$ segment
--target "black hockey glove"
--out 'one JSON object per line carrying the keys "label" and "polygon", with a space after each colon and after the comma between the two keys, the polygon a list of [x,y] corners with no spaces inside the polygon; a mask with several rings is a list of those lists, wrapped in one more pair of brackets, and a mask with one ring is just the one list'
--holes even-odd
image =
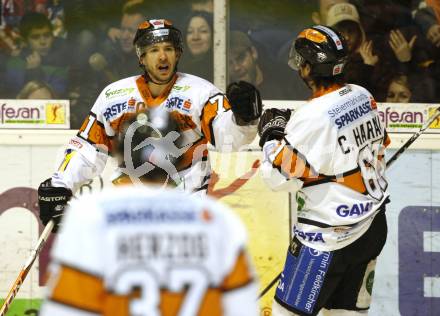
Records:
{"label": "black hockey glove", "polygon": [[228,85],[226,92],[227,97],[230,102],[232,111],[236,117],[246,123],[249,123],[257,119],[261,116],[262,110],[262,102],[260,94],[257,88],[251,84],[247,82],[243,81],[233,82]]}
{"label": "black hockey glove", "polygon": [[55,223],[53,230],[53,232],[57,232],[65,209],[68,202],[72,196],[72,192],[70,189],[62,187],[53,187],[51,184],[51,179],[48,179],[41,183],[38,189],[38,201],[40,210],[40,214],[39,216],[44,226],[52,219],[53,219]]}
{"label": "black hockey glove", "polygon": [[258,127],[258,133],[260,137],[259,145],[262,147],[268,141],[275,139],[281,140],[285,134],[285,128],[290,118],[292,110],[288,109],[284,109],[270,108],[265,110],[260,119]]}

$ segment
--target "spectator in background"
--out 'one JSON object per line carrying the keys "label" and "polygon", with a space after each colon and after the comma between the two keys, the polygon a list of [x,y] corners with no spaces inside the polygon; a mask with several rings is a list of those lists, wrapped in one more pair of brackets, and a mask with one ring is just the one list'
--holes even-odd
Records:
{"label": "spectator in background", "polygon": [[408,103],[431,103],[435,102],[435,86],[433,80],[423,72],[413,72],[409,73],[397,72],[391,76],[386,85],[387,89],[385,98],[378,101]]}
{"label": "spectator in background", "polygon": [[345,77],[347,82],[363,86],[375,96],[378,94],[377,84],[378,70],[378,66],[380,59],[374,48],[373,40],[367,40],[365,33],[361,24],[359,14],[355,6],[349,3],[339,3],[331,6],[327,14],[327,25],[333,27],[341,33],[346,40],[348,49],[348,60],[345,67]]}
{"label": "spectator in background", "polygon": [[263,99],[303,100],[310,96],[306,85],[301,81],[299,77],[293,75],[288,71],[287,66],[280,65],[265,56],[260,55],[248,36],[244,33],[239,31],[230,31],[229,72],[229,81],[246,81],[256,86],[260,92]]}
{"label": "spectator in background", "polygon": [[185,42],[186,54],[183,56],[180,68],[185,72],[190,73],[203,78],[211,82],[213,81],[213,53],[212,49],[213,45],[213,18],[212,14],[206,12],[198,11],[192,13],[187,20],[185,31]]}
{"label": "spectator in background", "polygon": [[99,84],[96,90],[101,90],[110,83],[119,79],[127,77],[138,70],[138,63],[132,59],[136,55],[133,46],[133,40],[139,24],[144,21],[145,17],[141,4],[124,5],[122,17],[120,23],[120,31],[114,43],[110,40],[105,42],[101,50],[92,54],[88,61],[91,68],[95,74],[96,80]]}
{"label": "spectator in background", "polygon": [[26,46],[18,56],[10,57],[6,62],[3,80],[5,87],[9,97],[15,97],[28,81],[35,80],[45,82],[61,97],[65,96],[68,82],[67,76],[68,72],[66,47],[64,41],[58,38],[54,38],[52,31],[52,25],[46,16],[40,13],[27,13],[22,19],[20,25],[20,34],[23,39]]}
{"label": "spectator in background", "polygon": [[386,102],[395,103],[407,103],[411,101],[412,94],[408,78],[409,77],[403,74],[399,74],[392,79],[388,87],[387,96],[385,100]]}
{"label": "spectator in background", "polygon": [[25,84],[23,88],[18,94],[16,98],[19,99],[56,99],[56,97],[50,86],[42,82],[33,80]]}
{"label": "spectator in background", "polygon": [[[340,3],[348,3],[348,0],[308,0],[307,2],[312,4],[313,10],[311,14],[311,19],[314,24],[318,24],[327,25],[327,15],[330,8],[332,5]],[[280,62],[285,63],[288,58],[289,52],[292,45],[293,41],[291,34],[290,33],[288,41],[281,45],[276,54],[276,59]],[[304,28],[302,24],[300,29],[293,33],[295,34],[297,33]]]}
{"label": "spectator in background", "polygon": [[312,20],[315,24],[319,24],[328,25],[327,17],[329,9],[334,5],[336,4],[343,3],[347,3],[350,1],[346,0],[315,0],[316,4],[317,11],[313,11],[311,16]]}
{"label": "spectator in background", "polygon": [[[71,101],[71,124],[72,128],[79,128],[84,118],[89,111],[96,97],[97,93],[110,83],[119,79],[130,76],[133,72],[137,72],[138,68],[138,63],[132,58],[136,55],[133,48],[133,39],[138,26],[145,18],[144,1],[127,1],[125,5],[119,8],[121,16],[118,27],[109,28],[106,39],[99,46],[97,43],[81,53],[91,50],[83,62],[81,57],[77,62],[73,73],[73,81],[69,97]],[[91,80],[84,81],[84,76],[88,76]]]}

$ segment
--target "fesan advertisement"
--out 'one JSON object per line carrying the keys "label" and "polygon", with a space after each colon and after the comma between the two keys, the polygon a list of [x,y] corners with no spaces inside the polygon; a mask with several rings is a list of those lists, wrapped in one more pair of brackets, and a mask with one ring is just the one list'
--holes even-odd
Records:
{"label": "fesan advertisement", "polygon": [[35,129],[70,129],[70,104],[69,100],[18,100],[12,99],[10,100],[0,100],[0,128]]}

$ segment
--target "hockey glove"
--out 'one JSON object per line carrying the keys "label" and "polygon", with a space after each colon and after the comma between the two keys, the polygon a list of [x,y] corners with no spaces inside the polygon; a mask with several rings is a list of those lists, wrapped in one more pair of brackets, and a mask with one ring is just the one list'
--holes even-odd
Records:
{"label": "hockey glove", "polygon": [[243,81],[233,82],[229,84],[226,91],[227,97],[230,102],[232,111],[236,117],[246,123],[249,123],[257,119],[261,116],[262,110],[262,102],[260,94],[257,88],[251,84],[247,82]]}
{"label": "hockey glove", "polygon": [[259,122],[258,129],[258,133],[260,137],[259,146],[263,147],[264,143],[271,140],[276,139],[280,140],[284,137],[285,133],[285,128],[290,118],[291,114],[291,109],[284,109],[270,108],[265,110]]}
{"label": "hockey glove", "polygon": [[55,224],[52,232],[57,232],[65,209],[68,202],[72,196],[72,192],[70,189],[62,187],[53,187],[51,184],[51,179],[49,178],[40,184],[38,191],[38,200],[40,211],[40,219],[44,225],[48,225],[47,224],[52,218]]}

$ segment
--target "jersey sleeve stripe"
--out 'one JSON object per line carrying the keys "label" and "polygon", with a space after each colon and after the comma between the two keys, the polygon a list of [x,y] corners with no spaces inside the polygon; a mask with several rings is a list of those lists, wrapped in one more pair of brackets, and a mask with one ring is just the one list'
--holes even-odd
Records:
{"label": "jersey sleeve stripe", "polygon": [[[77,136],[93,145],[103,145],[110,149],[111,147],[111,141],[106,133],[104,125],[95,118],[94,122],[87,132],[86,129],[88,128],[89,120],[90,115],[96,118],[96,114],[91,111],[88,118],[84,121],[77,134]],[[85,134],[88,136],[84,137],[84,135]]]}
{"label": "jersey sleeve stripe", "polygon": [[60,166],[59,165],[58,171],[61,172],[65,171],[70,162],[72,158],[72,157],[76,155],[76,151],[74,150],[69,149],[67,153],[66,153],[63,161]]}
{"label": "jersey sleeve stripe", "polygon": [[183,155],[180,163],[177,169],[180,171],[186,170],[197,162],[200,161],[206,160],[208,156],[207,139],[203,137],[197,141],[189,148],[186,151]]}
{"label": "jersey sleeve stripe", "polygon": [[308,178],[318,178],[319,175],[317,174],[306,160],[304,156],[291,146],[287,144],[283,148],[276,156],[272,163],[274,168],[278,169],[287,179],[293,178],[305,179]]}
{"label": "jersey sleeve stripe", "polygon": [[56,286],[54,286],[50,299],[59,303],[90,312],[99,313],[102,311],[102,300],[104,292],[104,287],[103,280],[99,277],[87,273],[61,264]]}
{"label": "jersey sleeve stripe", "polygon": [[50,297],[51,300],[60,304],[73,308],[102,315],[115,315],[128,316],[129,304],[130,296],[123,296],[110,293],[106,291],[102,278],[74,268],[65,265],[61,265],[59,275]]}
{"label": "jersey sleeve stripe", "polygon": [[213,122],[217,114],[217,105],[209,102],[208,101],[202,110],[201,119],[201,128],[203,133],[208,141],[214,146],[215,146],[215,141],[213,127]]}
{"label": "jersey sleeve stripe", "polygon": [[367,191],[365,185],[363,181],[362,175],[359,167],[344,173],[338,176],[333,175],[331,176],[322,176],[318,179],[304,182],[303,187],[309,187],[313,186],[332,182],[333,183],[337,183],[343,185],[360,193],[365,194]]}
{"label": "jersey sleeve stripe", "polygon": [[250,267],[249,261],[245,250],[241,250],[238,256],[234,266],[232,270],[225,278],[222,283],[220,287],[222,291],[228,291],[240,288],[247,285],[253,281],[253,276]]}

